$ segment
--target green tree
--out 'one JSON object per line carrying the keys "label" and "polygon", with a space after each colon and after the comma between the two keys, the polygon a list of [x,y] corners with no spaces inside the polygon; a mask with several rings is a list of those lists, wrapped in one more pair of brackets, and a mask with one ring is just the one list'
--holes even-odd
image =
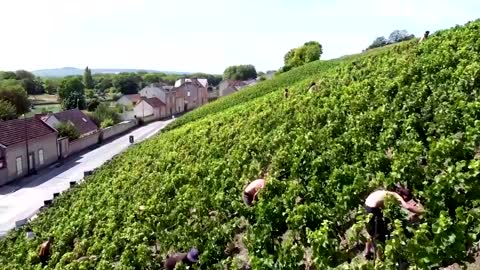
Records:
{"label": "green tree", "polygon": [[27,92],[29,94],[42,94],[44,91],[43,85],[41,81],[40,80],[36,78],[34,74],[25,70],[18,70],[16,72],[15,71],[16,79],[22,82],[23,87]]}
{"label": "green tree", "polygon": [[252,65],[237,65],[235,66],[231,66],[226,68],[224,72],[223,77],[224,79],[239,80],[245,80],[252,79],[256,78],[257,74],[255,67]]}
{"label": "green tree", "polygon": [[102,126],[103,121],[112,121],[114,125],[115,124],[119,122],[120,122],[120,115],[116,112],[115,108],[109,107],[106,103],[102,103],[97,106],[97,107],[93,113],[89,115],[93,122],[94,121],[97,125],[98,126]]}
{"label": "green tree", "polygon": [[0,120],[8,120],[15,119],[17,116],[16,109],[14,105],[8,101],[0,99]]}
{"label": "green tree", "polygon": [[222,81],[223,77],[222,75],[209,74],[203,73],[195,73],[191,75],[188,77],[193,78],[204,78],[208,80],[209,85],[213,87],[218,86],[221,81]]}
{"label": "green tree", "polygon": [[149,84],[153,83],[157,83],[163,80],[161,79],[166,76],[164,73],[147,73],[143,75],[142,76],[143,82],[148,85]]}
{"label": "green tree", "polygon": [[410,34],[405,30],[394,30],[390,35],[388,41],[390,43],[396,43],[412,39],[416,36]]}
{"label": "green tree", "polygon": [[134,73],[119,73],[113,80],[113,86],[118,89],[119,89],[121,93],[125,95],[128,94],[137,94],[142,84],[142,79],[138,74]]}
{"label": "green tree", "polygon": [[14,73],[16,74],[16,79],[19,80],[28,79],[33,81],[35,78],[34,74],[25,70],[18,70]]}
{"label": "green tree", "polygon": [[17,78],[15,72],[9,71],[3,71],[1,72],[0,73],[0,80],[7,80],[11,79],[16,80]]}
{"label": "green tree", "polygon": [[292,68],[301,66],[307,63],[319,60],[322,53],[323,53],[321,44],[315,41],[306,42],[303,46],[296,48],[292,49],[285,54],[284,59],[284,66],[283,70],[286,71]]}
{"label": "green tree", "polygon": [[108,74],[96,74],[95,76],[94,74],[94,79],[95,89],[98,94],[102,94],[106,92],[106,90],[112,87],[113,87],[113,82],[112,75]]}
{"label": "green tree", "polygon": [[93,89],[85,89],[84,92],[85,90],[85,94],[87,99],[91,99],[95,97],[95,93]]}
{"label": "green tree", "polygon": [[58,136],[61,137],[67,137],[72,141],[78,139],[80,136],[80,134],[73,124],[69,122],[65,122],[67,123],[60,123],[60,124],[56,126],[56,128],[58,132]]}
{"label": "green tree", "polygon": [[57,94],[58,90],[58,88],[60,84],[59,80],[51,79],[45,79],[43,85],[44,83],[44,88],[46,93],[52,95]]}
{"label": "green tree", "polygon": [[91,112],[95,111],[100,104],[99,100],[95,98],[90,100],[89,101],[87,105],[87,109],[90,113]]}
{"label": "green tree", "polygon": [[385,46],[389,44],[389,41],[383,36],[379,37],[377,37],[373,42],[367,49],[367,50],[370,49],[381,47]]}
{"label": "green tree", "polygon": [[29,111],[30,106],[30,102],[28,99],[27,93],[20,82],[16,80],[0,80],[0,100],[7,101],[14,106],[16,110],[17,116],[25,113]]}
{"label": "green tree", "polygon": [[83,83],[85,87],[85,88],[89,89],[93,89],[95,87],[93,78],[92,77],[91,70],[87,67],[85,69],[83,77]]}
{"label": "green tree", "polygon": [[67,110],[70,109],[77,108],[81,110],[85,109],[86,105],[85,98],[84,85],[79,77],[70,77],[62,80],[62,81],[59,87],[58,94],[59,92],[59,97],[61,101],[63,109]]}

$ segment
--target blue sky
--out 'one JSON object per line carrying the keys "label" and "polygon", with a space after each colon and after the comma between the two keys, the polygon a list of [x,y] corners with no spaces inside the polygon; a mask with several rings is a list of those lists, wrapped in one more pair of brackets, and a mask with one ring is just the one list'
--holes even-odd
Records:
{"label": "blue sky", "polygon": [[0,45],[0,70],[55,68],[69,66],[82,68],[88,65],[93,68],[134,68],[176,71],[222,73],[227,66],[237,64],[252,64],[263,71],[282,67],[284,54],[290,49],[310,40],[319,41],[323,46],[322,60],[359,52],[370,44],[377,36],[388,36],[394,29],[405,29],[419,37],[427,29],[432,31],[452,27],[480,17],[480,0],[326,0],[171,0],[167,1],[155,0],[16,0],[2,2],[0,10],[0,24],[2,28],[2,41]]}

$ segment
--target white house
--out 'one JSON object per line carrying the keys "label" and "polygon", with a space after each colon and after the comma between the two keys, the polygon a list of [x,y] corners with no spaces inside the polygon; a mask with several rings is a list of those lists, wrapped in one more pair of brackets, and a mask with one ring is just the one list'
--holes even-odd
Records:
{"label": "white house", "polygon": [[147,98],[151,98],[155,97],[159,99],[164,103],[166,103],[166,90],[161,85],[157,84],[152,84],[148,86],[147,86],[144,88],[139,92],[140,96]]}
{"label": "white house", "polygon": [[142,118],[150,116],[154,116],[155,119],[159,119],[167,116],[166,111],[166,104],[156,97],[151,97],[153,98],[144,98],[135,105],[134,110],[135,114],[138,118]]}
{"label": "white house", "polygon": [[140,94],[133,94],[131,95],[124,95],[117,100],[117,104],[124,105],[122,106],[127,106],[127,107],[135,105],[141,98]]}

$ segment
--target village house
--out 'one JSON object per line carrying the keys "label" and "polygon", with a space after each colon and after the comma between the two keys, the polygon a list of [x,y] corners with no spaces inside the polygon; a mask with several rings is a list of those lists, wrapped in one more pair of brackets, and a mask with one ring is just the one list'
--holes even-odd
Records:
{"label": "village house", "polygon": [[50,165],[58,160],[57,139],[57,134],[56,130],[52,128],[37,118],[29,118],[25,119],[18,119],[6,121],[0,121],[0,186]]}
{"label": "village house", "polygon": [[209,86],[208,81],[207,79],[203,78],[196,78],[192,79],[186,78],[184,79],[178,79],[175,83],[174,87],[179,87],[184,83],[192,83],[192,80],[195,80],[199,82],[202,86],[203,87],[208,89]]}
{"label": "village house", "polygon": [[180,85],[172,89],[177,93],[177,97],[184,97],[184,110],[190,110],[205,104],[208,102],[208,82],[201,83],[198,79],[193,78],[191,79],[181,79],[180,83],[176,84]]}
{"label": "village house", "polygon": [[238,80],[223,80],[219,85],[219,95],[221,96],[225,96],[231,94],[240,90],[248,86],[248,84],[242,81]]}
{"label": "village house", "polygon": [[96,124],[87,116],[83,112],[78,109],[73,109],[64,111],[52,114],[48,114],[40,117],[43,121],[49,125],[50,127],[55,128],[61,123],[71,123],[76,129],[79,133],[81,138],[98,132],[99,130]]}
{"label": "village house", "polygon": [[135,116],[141,118],[150,117],[150,116],[154,118],[155,119],[159,119],[167,116],[166,109],[166,104],[156,97],[151,97],[153,98],[142,98],[142,100],[136,104],[134,108]]}
{"label": "village house", "polygon": [[122,106],[129,107],[133,107],[136,103],[140,101],[141,97],[141,95],[139,94],[133,94],[131,95],[124,95],[117,100],[117,104],[124,105]]}
{"label": "village house", "polygon": [[154,83],[147,86],[140,90],[139,95],[142,97],[151,98],[155,97],[159,99],[164,103],[166,103],[166,91],[162,85],[158,83]]}
{"label": "village house", "polygon": [[[208,102],[208,80],[192,78],[193,79],[181,79],[176,81],[174,86],[169,86],[159,83],[150,84],[138,92],[144,102],[139,101],[135,106],[134,110],[136,117],[141,117],[158,114],[160,118],[169,116],[187,111],[202,105]],[[151,99],[156,97],[161,103]],[[152,105],[155,105],[159,108],[152,107]]]}

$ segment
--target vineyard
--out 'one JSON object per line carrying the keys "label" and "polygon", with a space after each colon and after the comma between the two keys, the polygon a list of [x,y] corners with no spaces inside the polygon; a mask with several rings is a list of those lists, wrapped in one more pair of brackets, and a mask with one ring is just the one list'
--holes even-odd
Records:
{"label": "vineyard", "polygon": [[[409,262],[410,269],[436,269],[456,263],[466,263],[476,251],[480,234],[480,20],[434,33],[426,42],[409,41],[368,54],[331,61],[318,61],[293,70],[189,113],[177,120],[167,132],[133,147],[96,171],[77,187],[63,194],[30,224],[37,238],[27,241],[24,229],[13,231],[0,241],[0,269],[43,269],[36,254],[39,244],[51,235],[55,237],[52,256],[46,269],[159,269],[168,254],[195,246],[202,253],[195,269],[244,269],[248,263],[253,269],[395,269],[399,261]],[[375,263],[362,259],[361,251],[367,217],[363,210],[363,202],[367,195],[379,186],[388,186],[397,182],[408,184],[427,211],[417,223],[406,223],[406,216],[397,205],[387,202],[385,215],[393,220],[391,237],[383,247],[385,260]],[[264,172],[268,173],[267,188],[260,193],[259,200],[251,209],[243,204],[241,192],[244,186]],[[313,80],[319,91],[312,93],[306,91]],[[285,99],[282,91],[288,86],[291,95]]]}

